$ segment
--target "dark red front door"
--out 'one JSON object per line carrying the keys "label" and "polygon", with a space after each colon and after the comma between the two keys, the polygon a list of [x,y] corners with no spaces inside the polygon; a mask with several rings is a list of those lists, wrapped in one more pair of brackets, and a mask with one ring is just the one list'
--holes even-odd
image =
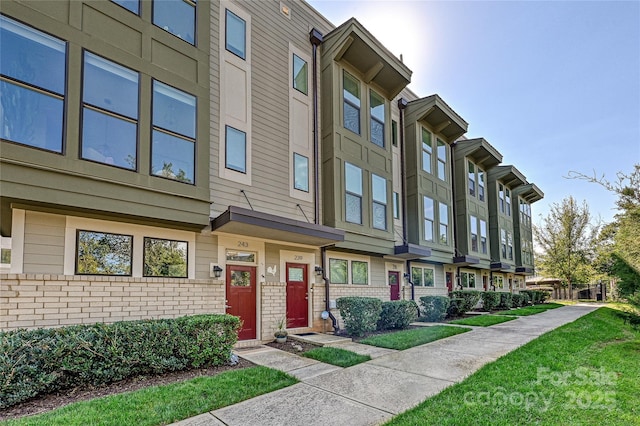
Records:
{"label": "dark red front door", "polygon": [[453,290],[453,277],[451,272],[447,272],[446,275],[446,283],[448,291],[448,292],[452,292]]}
{"label": "dark red front door", "polygon": [[226,269],[226,289],[227,303],[226,313],[237,316],[242,320],[243,324],[238,336],[239,340],[256,339],[256,267],[252,266],[229,265]]}
{"label": "dark red front door", "polygon": [[400,300],[400,286],[399,271],[388,271],[388,281],[390,288],[390,300]]}
{"label": "dark red front door", "polygon": [[304,264],[286,263],[286,308],[288,324],[288,328],[301,327],[308,327],[308,286],[307,271],[308,265]]}

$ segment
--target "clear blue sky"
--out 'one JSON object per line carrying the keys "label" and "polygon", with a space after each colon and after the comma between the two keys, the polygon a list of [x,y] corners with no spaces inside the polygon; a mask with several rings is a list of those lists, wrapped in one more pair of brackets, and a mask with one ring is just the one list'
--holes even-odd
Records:
{"label": "clear blue sky", "polygon": [[597,185],[563,178],[571,171],[601,175],[614,181],[617,171],[631,172],[634,163],[640,163],[640,1],[503,1],[307,0],[336,26],[354,16],[396,56],[401,56],[413,72],[410,88],[419,96],[438,94],[469,123],[468,137],[484,137],[504,155],[503,164],[512,164],[544,192],[545,198],[532,206],[535,223],[548,214],[551,205],[571,195],[579,201],[586,200],[593,215],[608,222],[613,218],[616,198]]}

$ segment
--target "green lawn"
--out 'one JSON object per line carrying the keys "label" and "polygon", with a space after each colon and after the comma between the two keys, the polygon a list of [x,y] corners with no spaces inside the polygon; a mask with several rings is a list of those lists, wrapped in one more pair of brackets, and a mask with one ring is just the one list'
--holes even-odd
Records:
{"label": "green lawn", "polygon": [[72,404],[50,412],[35,416],[2,422],[1,425],[40,425],[44,426],[103,425],[121,426],[126,425],[164,425],[226,406],[297,383],[296,379],[282,372],[259,366],[238,370],[228,371],[212,377],[202,377],[175,384],[151,387],[135,391]]}
{"label": "green lawn", "polygon": [[544,304],[525,307],[504,311],[494,313],[494,315],[504,315],[527,316],[537,314],[552,309],[558,308],[564,306],[559,304],[550,303],[548,304]]}
{"label": "green lawn", "polygon": [[303,353],[303,356],[323,362],[341,367],[348,367],[371,360],[371,357],[367,355],[362,355],[343,349],[332,347],[320,347]]}
{"label": "green lawn", "polygon": [[451,336],[471,330],[463,327],[456,327],[439,325],[437,326],[430,326],[422,327],[390,333],[373,336],[359,341],[361,343],[379,347],[401,350],[420,345]]}
{"label": "green lawn", "polygon": [[396,417],[388,425],[599,425],[640,425],[640,331],[632,329],[610,308],[602,308],[590,314],[544,335],[480,369],[472,376],[424,402],[415,408]]}
{"label": "green lawn", "polygon": [[500,316],[488,315],[478,315],[478,316],[455,320],[448,322],[454,324],[466,325],[473,326],[480,326],[484,327],[493,325],[517,319],[517,317]]}

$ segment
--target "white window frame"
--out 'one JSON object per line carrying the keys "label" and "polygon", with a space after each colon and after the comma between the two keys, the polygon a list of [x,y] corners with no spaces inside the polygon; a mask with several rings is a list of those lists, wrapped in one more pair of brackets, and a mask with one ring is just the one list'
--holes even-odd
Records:
{"label": "white window frame", "polygon": [[[430,288],[436,288],[436,272],[435,267],[431,266],[423,265],[416,265],[412,264],[410,267],[410,275],[413,283],[415,287]],[[424,276],[425,270],[430,270],[432,273],[433,281],[433,285],[429,286],[424,284]],[[417,285],[413,280],[413,269],[421,269],[421,282]]]}
{"label": "white window frame", "polygon": [[[371,286],[371,259],[367,257],[363,256],[356,256],[349,254],[334,252],[327,252],[328,277],[331,278],[330,273],[330,260],[332,259],[336,260],[347,261],[347,282],[335,284],[331,282],[332,285],[343,285],[366,286]],[[363,262],[367,264],[367,284],[353,284],[352,273],[352,262]]]}
{"label": "white window frame", "polygon": [[[472,270],[461,270],[459,280],[460,278],[460,284],[463,288],[472,289],[476,289],[478,288],[478,284],[476,272]],[[468,285],[469,281],[469,276],[473,276],[474,284],[474,286],[472,287]],[[463,277],[463,275],[467,276],[466,285],[465,285]]]}

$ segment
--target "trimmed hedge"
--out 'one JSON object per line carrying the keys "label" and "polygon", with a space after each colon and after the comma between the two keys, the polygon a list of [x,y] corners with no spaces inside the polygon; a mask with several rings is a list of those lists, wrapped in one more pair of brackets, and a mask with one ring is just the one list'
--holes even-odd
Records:
{"label": "trimmed hedge", "polygon": [[421,318],[422,321],[434,322],[438,322],[443,320],[447,314],[450,303],[450,299],[445,296],[421,296],[420,301],[424,315]]}
{"label": "trimmed hedge", "polygon": [[528,294],[530,303],[534,305],[546,302],[550,297],[550,292],[542,290],[521,290],[520,293],[523,294]]}
{"label": "trimmed hedge", "polygon": [[417,306],[415,302],[411,300],[399,300],[395,301],[382,302],[382,308],[379,320],[377,322],[377,330],[400,329],[405,329],[409,327],[410,323],[415,321],[417,318]]}
{"label": "trimmed hedge", "polygon": [[512,296],[512,307],[521,307],[523,306],[522,299],[523,301],[523,296],[517,293],[513,293]]}
{"label": "trimmed hedge", "polygon": [[492,311],[496,309],[500,303],[500,293],[493,291],[487,291],[480,294],[483,301],[483,306],[484,310],[488,311]]}
{"label": "trimmed hedge", "polygon": [[523,306],[527,306],[531,304],[531,299],[529,294],[525,291],[521,290],[519,294],[521,298],[521,302],[520,306],[525,307]]}
{"label": "trimmed hedge", "polygon": [[459,316],[471,310],[476,306],[479,301],[481,297],[481,292],[477,290],[460,290],[458,291],[454,291],[450,293],[450,298],[456,298],[465,299],[461,306],[459,306]]}
{"label": "trimmed hedge", "polygon": [[500,295],[500,301],[499,308],[502,309],[510,309],[512,306],[512,295],[511,293],[501,292]]}
{"label": "trimmed hedge", "polygon": [[344,322],[346,330],[349,335],[360,337],[367,333],[372,332],[376,330],[378,320],[382,310],[382,301],[376,298],[362,297],[343,297],[337,299],[337,307],[340,311],[341,316]]}
{"label": "trimmed hedge", "polygon": [[77,325],[50,329],[18,330],[0,333],[0,408],[5,408],[41,394],[86,385],[101,385],[140,375],[220,365],[228,362],[241,325],[239,318],[227,315],[199,315],[170,319],[129,321],[106,324]]}
{"label": "trimmed hedge", "polygon": [[454,317],[461,316],[464,312],[460,312],[460,306],[464,305],[465,300],[461,298],[451,298],[450,301],[449,306],[447,310],[447,317],[451,318]]}

